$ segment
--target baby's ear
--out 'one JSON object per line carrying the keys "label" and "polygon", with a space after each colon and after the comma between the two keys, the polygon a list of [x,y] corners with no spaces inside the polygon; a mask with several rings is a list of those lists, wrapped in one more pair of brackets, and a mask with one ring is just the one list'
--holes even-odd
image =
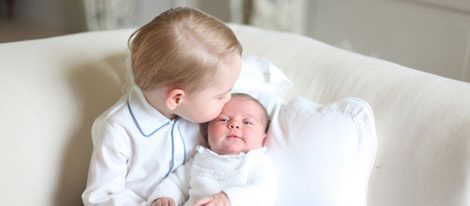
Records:
{"label": "baby's ear", "polygon": [[271,125],[271,120],[269,119],[267,119],[267,123],[265,124],[267,124],[265,129],[264,134],[265,135],[263,141],[263,146],[265,147],[270,143],[271,137],[271,136],[268,131],[269,131],[269,129]]}
{"label": "baby's ear", "polygon": [[262,146],[264,147],[268,145],[266,144],[269,144],[269,140],[271,139],[269,135],[265,133],[263,140]]}
{"label": "baby's ear", "polygon": [[181,105],[185,96],[185,94],[184,90],[180,89],[171,89],[171,90],[167,92],[166,99],[166,106],[167,106],[169,110],[173,110],[177,108],[180,104]]}

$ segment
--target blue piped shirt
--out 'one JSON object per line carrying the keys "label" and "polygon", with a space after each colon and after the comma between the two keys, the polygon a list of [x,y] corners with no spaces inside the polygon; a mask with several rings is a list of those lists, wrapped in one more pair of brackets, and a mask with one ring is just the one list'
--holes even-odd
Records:
{"label": "blue piped shirt", "polygon": [[199,125],[180,118],[171,120],[164,116],[147,102],[142,92],[138,87],[135,86],[114,105],[98,117],[95,121],[92,129],[93,149],[88,176],[87,186],[82,196],[83,201],[85,205],[145,205],[147,199],[153,190],[167,175],[185,162],[194,152],[196,146],[205,143],[199,132]]}

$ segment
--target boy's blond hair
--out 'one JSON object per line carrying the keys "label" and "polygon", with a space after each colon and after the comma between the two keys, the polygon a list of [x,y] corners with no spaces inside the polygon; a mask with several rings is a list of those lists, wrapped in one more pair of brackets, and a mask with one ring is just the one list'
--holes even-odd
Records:
{"label": "boy's blond hair", "polygon": [[135,83],[144,91],[158,87],[167,86],[180,88],[192,92],[202,89],[207,86],[211,78],[218,73],[216,69],[221,62],[231,55],[241,55],[242,51],[241,45],[232,30],[221,21],[197,9],[178,7],[164,12],[132,34],[129,39],[129,46],[131,53],[131,65]]}

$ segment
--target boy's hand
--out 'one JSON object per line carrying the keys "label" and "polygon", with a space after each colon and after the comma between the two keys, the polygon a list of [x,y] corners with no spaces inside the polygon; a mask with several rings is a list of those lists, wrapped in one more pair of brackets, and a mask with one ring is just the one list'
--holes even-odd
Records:
{"label": "boy's hand", "polygon": [[208,197],[203,198],[197,201],[192,205],[195,206],[230,206],[230,201],[224,192],[221,192],[217,193]]}
{"label": "boy's hand", "polygon": [[152,206],[176,206],[176,205],[173,199],[172,198],[162,197],[163,198],[159,198],[155,200],[152,204]]}

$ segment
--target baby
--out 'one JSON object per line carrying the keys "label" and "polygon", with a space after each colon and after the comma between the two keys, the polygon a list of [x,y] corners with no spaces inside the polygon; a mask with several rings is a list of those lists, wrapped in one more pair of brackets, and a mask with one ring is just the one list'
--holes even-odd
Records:
{"label": "baby", "polygon": [[201,129],[207,138],[209,149],[198,145],[196,154],[192,159],[161,182],[149,198],[149,203],[153,206],[180,205],[223,205],[241,206],[254,205],[274,205],[276,199],[277,181],[273,165],[266,152],[264,145],[267,130],[269,126],[269,117],[264,107],[254,98],[246,94],[237,93],[232,94],[232,98],[223,108],[219,116],[207,124],[202,124]]}

